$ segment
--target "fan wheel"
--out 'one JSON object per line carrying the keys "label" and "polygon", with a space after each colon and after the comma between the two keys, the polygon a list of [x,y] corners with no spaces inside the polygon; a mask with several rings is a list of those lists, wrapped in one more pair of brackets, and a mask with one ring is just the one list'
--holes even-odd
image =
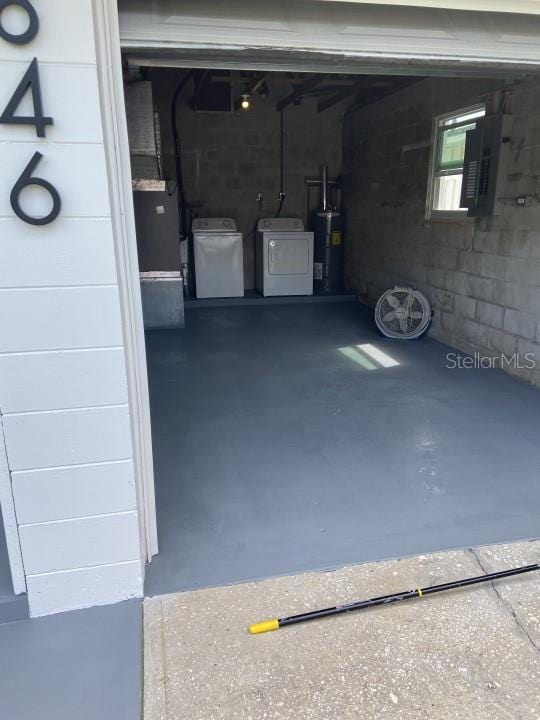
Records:
{"label": "fan wheel", "polygon": [[422,293],[412,288],[397,286],[385,292],[379,299],[375,309],[375,322],[381,333],[387,337],[398,339],[415,339],[421,336],[428,328],[431,318],[431,309],[428,301]]}

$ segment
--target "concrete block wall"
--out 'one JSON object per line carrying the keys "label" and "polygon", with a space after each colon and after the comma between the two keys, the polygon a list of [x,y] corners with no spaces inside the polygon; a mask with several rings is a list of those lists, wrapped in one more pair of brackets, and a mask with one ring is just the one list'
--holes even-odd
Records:
{"label": "concrete block wall", "polygon": [[[425,214],[432,122],[433,116],[481,102],[492,90],[510,86],[502,81],[461,79],[427,79],[348,117],[344,126],[344,166],[348,220],[346,275],[349,286],[357,289],[366,300],[373,303],[383,291],[397,283],[414,285],[427,295],[435,311],[430,332],[433,337],[462,350],[489,356],[535,353],[538,367],[506,367],[508,371],[540,386],[540,82],[531,80],[511,85],[511,111],[514,116],[511,155],[506,181],[499,191],[503,201],[503,214],[487,219],[464,219],[454,222],[426,221]],[[527,195],[527,206],[518,208],[515,198]]]}
{"label": "concrete block wall", "polygon": [[[37,38],[27,45],[14,45],[0,38],[0,109],[4,108],[33,57],[38,57],[44,112],[55,120],[44,138],[37,138],[34,126],[0,124],[2,159],[0,178],[0,412],[32,616],[117,601],[142,594],[142,574],[123,336],[97,77],[91,0],[34,1],[41,25]],[[44,226],[28,225],[15,216],[9,202],[10,190],[36,149],[44,155],[36,174],[52,182],[62,197],[62,210],[56,221]],[[48,212],[48,196],[35,187],[26,190],[22,199],[27,212],[38,215]],[[26,17],[15,6],[3,19],[24,28]],[[31,102],[27,96],[17,113],[32,114]]]}
{"label": "concrete block wall", "polygon": [[[178,104],[178,122],[181,135],[185,184],[189,201],[201,204],[195,211],[201,216],[229,216],[234,218],[245,237],[244,249],[245,287],[254,288],[254,240],[252,232],[260,211],[255,197],[259,191],[264,192],[264,216],[274,216],[277,210],[280,185],[280,113],[276,111],[276,102],[291,92],[291,82],[282,76],[268,74],[269,96],[264,100],[255,96],[250,110],[231,113],[195,113],[188,106],[193,86],[188,85]],[[304,179],[305,175],[318,175],[321,164],[328,163],[331,175],[338,174],[341,164],[342,132],[342,107],[332,108],[322,113],[316,111],[317,99],[304,99],[301,104],[288,106],[284,114],[285,141],[284,146],[284,188],[287,196],[282,212],[282,217],[298,217],[305,219],[305,194]],[[172,96],[183,70],[153,69],[149,75],[153,84],[154,101],[160,112],[165,175],[169,178],[175,178],[173,147],[169,117]],[[235,76],[234,83],[234,97],[239,97],[245,84]],[[312,190],[313,203],[318,203],[318,192]]]}

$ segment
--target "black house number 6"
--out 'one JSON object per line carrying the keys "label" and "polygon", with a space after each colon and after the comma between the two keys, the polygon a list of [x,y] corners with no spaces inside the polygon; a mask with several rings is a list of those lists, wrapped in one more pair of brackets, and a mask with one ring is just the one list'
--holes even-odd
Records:
{"label": "black house number 6", "polygon": [[[32,174],[43,157],[41,153],[36,151],[30,160],[12,189],[10,196],[11,206],[16,215],[24,222],[35,225],[43,225],[51,223],[59,214],[61,207],[61,198],[55,187],[48,181]],[[8,103],[0,116],[0,124],[25,125],[34,125],[38,137],[46,137],[46,127],[53,124],[53,118],[44,116],[42,102],[38,59],[34,58],[27,69]],[[6,41],[18,45],[26,44],[34,40],[39,31],[39,16],[29,0],[0,0],[0,37]],[[32,185],[36,185],[46,190],[50,195],[53,203],[51,211],[44,217],[34,217],[27,214],[22,208],[20,202],[20,195],[23,190]],[[7,31],[2,22],[3,11],[10,6],[17,6],[24,10],[28,18],[28,27],[22,34],[14,34]],[[33,110],[33,116],[16,115],[15,112],[28,90],[32,94]]]}

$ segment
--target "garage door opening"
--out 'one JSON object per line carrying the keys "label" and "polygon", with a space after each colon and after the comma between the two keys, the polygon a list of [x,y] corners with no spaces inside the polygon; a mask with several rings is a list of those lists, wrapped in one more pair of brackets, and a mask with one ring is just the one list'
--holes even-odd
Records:
{"label": "garage door opening", "polygon": [[[538,261],[533,219],[534,131],[530,100],[540,88],[534,77],[469,78],[365,74],[165,67],[133,63],[126,55],[124,75],[148,360],[160,552],[147,570],[146,590],[149,595],[451,548],[537,537],[534,508],[540,497],[536,480],[540,459],[534,429],[540,418],[535,360],[539,282],[528,269]],[[480,218],[460,205],[466,137],[482,117],[511,116],[514,123],[502,143],[511,147],[492,208]],[[411,343],[382,337],[374,326],[372,306],[382,292],[397,284],[420,289],[430,300],[433,316],[428,336]]]}

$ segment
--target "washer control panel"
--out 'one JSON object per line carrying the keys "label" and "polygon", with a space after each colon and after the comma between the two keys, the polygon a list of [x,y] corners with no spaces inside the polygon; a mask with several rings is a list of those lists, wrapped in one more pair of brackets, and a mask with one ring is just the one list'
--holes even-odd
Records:
{"label": "washer control panel", "polygon": [[195,218],[192,223],[192,228],[193,232],[237,232],[237,227],[233,218]]}

